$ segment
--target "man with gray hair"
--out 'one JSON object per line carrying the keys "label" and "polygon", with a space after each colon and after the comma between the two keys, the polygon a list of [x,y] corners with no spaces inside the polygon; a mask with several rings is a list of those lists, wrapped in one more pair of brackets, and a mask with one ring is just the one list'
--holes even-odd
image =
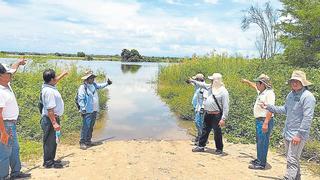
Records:
{"label": "man with gray hair", "polygon": [[283,130],[284,141],[287,160],[287,166],[286,173],[284,178],[290,180],[299,180],[301,179],[299,159],[306,142],[309,137],[310,130],[315,108],[316,100],[313,94],[308,90],[308,86],[313,84],[306,79],[306,74],[302,71],[294,70],[291,77],[288,81],[291,87],[292,91],[289,93],[283,106],[276,106],[268,104],[262,103],[262,107],[273,113],[285,114],[286,116],[285,126]]}
{"label": "man with gray hair", "polygon": [[18,62],[12,65],[11,68],[4,64],[0,64],[0,178],[1,180],[9,178],[9,165],[11,170],[10,179],[26,178],[32,176],[29,174],[21,172],[21,164],[19,152],[19,147],[16,129],[16,126],[19,114],[19,109],[15,95],[10,85],[11,80],[13,75],[17,70],[20,65],[25,65],[27,61],[23,58],[18,60]]}

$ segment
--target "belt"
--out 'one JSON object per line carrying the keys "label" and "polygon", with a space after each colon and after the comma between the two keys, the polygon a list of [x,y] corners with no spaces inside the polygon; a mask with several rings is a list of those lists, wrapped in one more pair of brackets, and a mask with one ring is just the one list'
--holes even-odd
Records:
{"label": "belt", "polygon": [[257,117],[256,119],[260,121],[264,121],[265,119],[265,117]]}
{"label": "belt", "polygon": [[218,111],[206,111],[207,114],[216,115],[221,113]]}

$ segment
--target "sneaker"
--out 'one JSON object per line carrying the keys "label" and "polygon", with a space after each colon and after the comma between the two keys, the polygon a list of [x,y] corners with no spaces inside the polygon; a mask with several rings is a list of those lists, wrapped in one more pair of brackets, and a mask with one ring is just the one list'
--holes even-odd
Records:
{"label": "sneaker", "polygon": [[86,144],[82,143],[80,145],[80,149],[85,150],[88,148]]}
{"label": "sneaker", "polygon": [[30,178],[31,176],[31,174],[30,173],[26,173],[20,172],[20,173],[16,175],[12,175],[11,174],[10,179],[14,180],[15,179]]}
{"label": "sneaker", "polygon": [[87,147],[97,146],[102,144],[102,142],[89,142],[87,143],[86,144]]}
{"label": "sneaker", "polygon": [[223,151],[218,149],[216,149],[215,154],[218,155],[222,155],[223,153]]}
{"label": "sneaker", "polygon": [[54,163],[56,163],[60,164],[62,161],[58,159],[59,160],[54,160]]}
{"label": "sneaker", "polygon": [[248,168],[251,169],[260,170],[264,170],[265,168],[266,167],[259,164],[250,164]]}
{"label": "sneaker", "polygon": [[60,163],[51,163],[53,164],[45,165],[43,166],[48,169],[51,168],[59,169],[63,168],[63,165]]}
{"label": "sneaker", "polygon": [[250,163],[250,164],[254,165],[255,164],[259,164],[261,162],[257,159],[253,159],[255,160],[251,160]]}
{"label": "sneaker", "polygon": [[191,150],[193,151],[191,152],[204,152],[204,147],[202,147],[197,146]]}

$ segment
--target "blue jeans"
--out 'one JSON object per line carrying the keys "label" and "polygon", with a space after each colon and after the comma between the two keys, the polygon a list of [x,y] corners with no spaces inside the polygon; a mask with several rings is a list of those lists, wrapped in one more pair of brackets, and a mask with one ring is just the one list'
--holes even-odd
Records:
{"label": "blue jeans", "polygon": [[16,131],[16,124],[12,122],[6,121],[4,121],[6,131],[11,137],[9,140],[8,145],[6,145],[0,142],[0,179],[3,179],[9,175],[9,165],[11,169],[11,176],[17,175],[20,173],[21,167],[21,163],[19,155],[19,146]]}
{"label": "blue jeans", "polygon": [[200,111],[195,111],[195,124],[197,131],[198,135],[197,136],[199,139],[202,133],[203,123],[203,113],[198,112]]}
{"label": "blue jeans", "polygon": [[87,113],[82,115],[83,121],[83,123],[81,131],[80,144],[84,144],[91,143],[92,134],[93,132],[93,128],[95,124],[97,112],[95,111],[92,113]]}
{"label": "blue jeans", "polygon": [[257,158],[262,166],[265,166],[267,161],[267,156],[268,152],[269,142],[270,136],[274,125],[274,121],[272,117],[270,120],[268,126],[268,130],[265,134],[264,132],[263,134],[262,127],[264,121],[264,117],[263,119],[258,119],[257,117],[256,122],[256,142],[257,154]]}

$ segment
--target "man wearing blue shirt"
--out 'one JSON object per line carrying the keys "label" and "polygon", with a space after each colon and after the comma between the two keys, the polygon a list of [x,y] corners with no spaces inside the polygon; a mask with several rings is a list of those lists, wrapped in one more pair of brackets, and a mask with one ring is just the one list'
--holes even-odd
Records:
{"label": "man wearing blue shirt", "polygon": [[96,120],[97,112],[99,112],[99,99],[97,90],[100,89],[104,88],[107,86],[112,84],[112,82],[109,78],[106,83],[104,83],[98,84],[94,82],[96,75],[94,75],[92,71],[87,71],[83,77],[81,79],[83,80],[83,84],[79,86],[78,93],[78,103],[80,108],[79,110],[81,113],[83,119],[83,123],[81,131],[80,144],[80,149],[86,150],[89,147],[95,145],[95,144],[91,142],[92,134],[94,125]]}
{"label": "man wearing blue shirt", "polygon": [[288,81],[291,87],[292,91],[288,95],[285,102],[284,106],[277,106],[266,104],[261,105],[271,112],[276,113],[285,114],[286,116],[285,126],[283,130],[283,134],[284,138],[286,154],[287,158],[287,167],[286,171],[285,178],[291,180],[301,179],[299,159],[301,155],[304,146],[306,142],[309,137],[310,130],[316,102],[314,95],[308,90],[308,86],[313,84],[306,79],[306,74],[302,71],[294,70],[291,77]]}

